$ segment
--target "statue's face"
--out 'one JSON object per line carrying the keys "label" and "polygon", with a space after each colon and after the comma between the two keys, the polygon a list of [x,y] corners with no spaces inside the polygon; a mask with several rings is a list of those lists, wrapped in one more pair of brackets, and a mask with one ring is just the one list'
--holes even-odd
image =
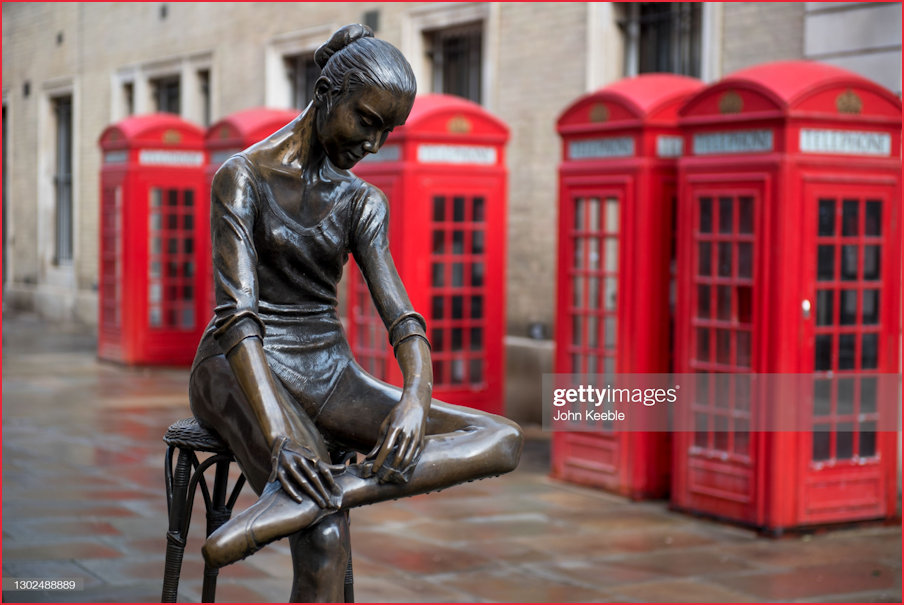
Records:
{"label": "statue's face", "polygon": [[318,127],[318,139],[334,165],[343,169],[350,169],[368,153],[376,153],[384,143],[389,133],[396,127],[404,123],[412,107],[413,99],[409,97],[396,95],[381,88],[373,87],[360,87],[335,98],[330,109]]}

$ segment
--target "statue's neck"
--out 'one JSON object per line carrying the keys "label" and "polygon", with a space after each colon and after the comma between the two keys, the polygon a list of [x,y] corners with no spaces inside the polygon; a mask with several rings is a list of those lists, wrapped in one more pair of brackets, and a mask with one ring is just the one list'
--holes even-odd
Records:
{"label": "statue's neck", "polygon": [[299,117],[292,123],[290,131],[280,146],[279,161],[288,169],[302,170],[306,175],[313,175],[319,173],[327,162],[325,153],[317,138],[316,125],[316,114],[317,110],[313,104],[309,104]]}

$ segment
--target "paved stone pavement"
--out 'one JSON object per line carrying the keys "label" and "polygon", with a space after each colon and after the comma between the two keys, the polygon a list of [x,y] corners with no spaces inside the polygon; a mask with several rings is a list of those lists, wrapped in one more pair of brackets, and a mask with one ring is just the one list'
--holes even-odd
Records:
{"label": "paved stone pavement", "polygon": [[[533,429],[519,470],[505,477],[460,486],[441,493],[357,509],[351,515],[357,599],[362,602],[812,602],[901,602],[901,527],[896,525],[858,527],[776,540],[760,537],[748,530],[672,512],[664,502],[633,502],[606,493],[557,482],[548,478],[548,436]],[[163,484],[163,433],[170,423],[189,414],[186,401],[187,372],[183,369],[128,368],[95,360],[96,337],[82,329],[53,327],[34,317],[5,315],[3,324],[2,561],[4,602],[159,602],[167,522]],[[285,602],[291,575],[287,547],[282,541],[220,572],[218,601]],[[183,567],[180,601],[200,601],[202,506],[198,505]],[[82,589],[69,592],[27,592],[10,590],[12,580],[78,578]],[[237,504],[240,509],[252,500],[246,492]]]}

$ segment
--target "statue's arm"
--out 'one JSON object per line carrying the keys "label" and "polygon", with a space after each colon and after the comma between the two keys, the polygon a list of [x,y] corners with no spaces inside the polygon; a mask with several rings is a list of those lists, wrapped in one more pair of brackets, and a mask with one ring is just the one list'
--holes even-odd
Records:
{"label": "statue's arm", "polygon": [[214,336],[223,351],[263,433],[271,446],[283,438],[291,435],[289,421],[282,408],[276,385],[266,360],[262,342],[264,327],[258,316],[258,260],[252,236],[258,207],[257,195],[250,170],[241,157],[235,156],[222,166],[214,177],[211,194],[211,233],[216,301]]}
{"label": "statue's arm", "polygon": [[[268,364],[263,346],[264,326],[258,315],[258,259],[252,236],[258,208],[258,196],[250,168],[239,155],[226,162],[216,174],[212,184],[211,201],[211,229],[216,299],[214,336],[225,354],[235,377],[272,452],[272,474],[269,481],[278,480],[287,493],[297,501],[309,496],[321,507],[334,508],[336,487],[333,481],[328,452],[315,426],[304,414],[290,414],[283,406],[292,404],[281,396]],[[236,422],[233,415],[221,422]]]}
{"label": "statue's arm", "polygon": [[[429,343],[423,318],[414,311],[389,251],[388,230],[388,204],[384,194],[375,188],[371,188],[356,212],[352,227],[351,250],[366,282],[377,310],[385,324],[403,376],[403,393],[399,403],[390,414],[383,426],[383,439],[374,447],[374,468],[379,469],[385,461],[398,470],[403,470],[417,459],[423,444],[427,416],[432,398],[433,377]],[[392,454],[394,446],[398,452]]]}

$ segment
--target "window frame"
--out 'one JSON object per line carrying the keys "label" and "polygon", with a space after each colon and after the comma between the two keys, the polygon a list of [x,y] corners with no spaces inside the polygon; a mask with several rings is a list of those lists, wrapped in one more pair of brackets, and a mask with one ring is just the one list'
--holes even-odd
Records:
{"label": "window frame", "polygon": [[[112,75],[111,86],[110,121],[115,123],[131,115],[150,113],[157,110],[154,86],[155,81],[179,78],[179,110],[178,114],[181,118],[207,126],[218,112],[217,98],[215,94],[216,73],[212,66],[212,52],[202,52],[195,54],[159,61],[121,67]],[[131,108],[129,104],[127,89],[131,85]]]}
{"label": "window frame", "polygon": [[[182,79],[180,73],[175,73],[148,78],[148,85],[151,92],[151,103],[153,111],[169,113],[182,116],[182,107],[183,85]],[[175,89],[175,97],[176,109],[174,112],[169,104],[174,100],[172,93]]]}
{"label": "window frame", "polygon": [[[289,102],[288,106],[302,111],[313,99],[314,93],[314,87],[321,71],[320,67],[315,62],[313,52],[302,52],[283,56],[283,61],[285,68],[289,92]],[[317,74],[312,78],[310,76],[315,73]]]}
{"label": "window frame", "polygon": [[418,90],[425,92],[433,90],[432,66],[427,53],[428,36],[430,32],[480,22],[482,27],[482,49],[481,64],[480,105],[492,112],[498,104],[497,95],[496,66],[498,62],[501,6],[497,3],[439,3],[415,7],[403,15],[400,49],[410,62],[418,83]]}
{"label": "window frame", "polygon": [[[39,88],[39,103],[38,126],[39,148],[46,152],[38,154],[37,163],[38,184],[37,191],[37,249],[44,270],[39,283],[65,289],[76,289],[76,267],[80,261],[81,220],[79,175],[81,168],[81,156],[76,152],[80,147],[80,128],[79,109],[81,96],[79,82],[73,78],[65,77],[46,81]],[[72,232],[71,237],[72,253],[70,259],[57,260],[57,218],[55,177],[56,173],[56,121],[54,99],[70,96],[72,105],[72,123],[71,136],[72,154],[70,195]]]}
{"label": "window frame", "polygon": [[[589,92],[625,77],[637,75],[626,69],[629,49],[625,39],[626,33],[623,24],[627,3],[588,3],[587,15],[588,29],[588,41],[586,55],[587,74],[585,88]],[[704,2],[702,8],[700,31],[700,72],[698,77],[705,82],[716,81],[722,77],[722,58],[723,2]]]}
{"label": "window frame", "polygon": [[290,32],[273,37],[267,42],[265,50],[265,106],[279,108],[293,108],[293,86],[288,73],[286,62],[288,58],[292,57],[308,55],[312,57],[317,48],[335,32],[339,26],[333,23]]}
{"label": "window frame", "polygon": [[[623,35],[625,48],[624,57],[624,72],[626,77],[632,77],[642,73],[665,72],[700,78],[703,72],[704,7],[697,3],[686,2],[666,3],[632,2],[621,5],[621,14],[618,23]],[[652,57],[652,65],[642,65],[645,57],[645,41],[652,39],[657,42],[661,37],[656,30],[657,26],[663,26],[668,32],[668,48],[666,52],[667,65],[662,65],[656,57]],[[643,14],[643,8],[652,8],[660,11],[659,14]],[[654,44],[651,54],[661,53],[665,49]]]}
{"label": "window frame", "polygon": [[[483,97],[482,88],[484,22],[478,21],[465,24],[431,30],[424,32],[426,53],[430,60],[432,91],[459,96],[480,104]],[[465,90],[453,90],[449,80],[451,75],[447,64],[454,49],[450,46],[456,40],[464,40],[464,45],[459,50],[462,56],[461,63],[455,67],[468,69]]]}

